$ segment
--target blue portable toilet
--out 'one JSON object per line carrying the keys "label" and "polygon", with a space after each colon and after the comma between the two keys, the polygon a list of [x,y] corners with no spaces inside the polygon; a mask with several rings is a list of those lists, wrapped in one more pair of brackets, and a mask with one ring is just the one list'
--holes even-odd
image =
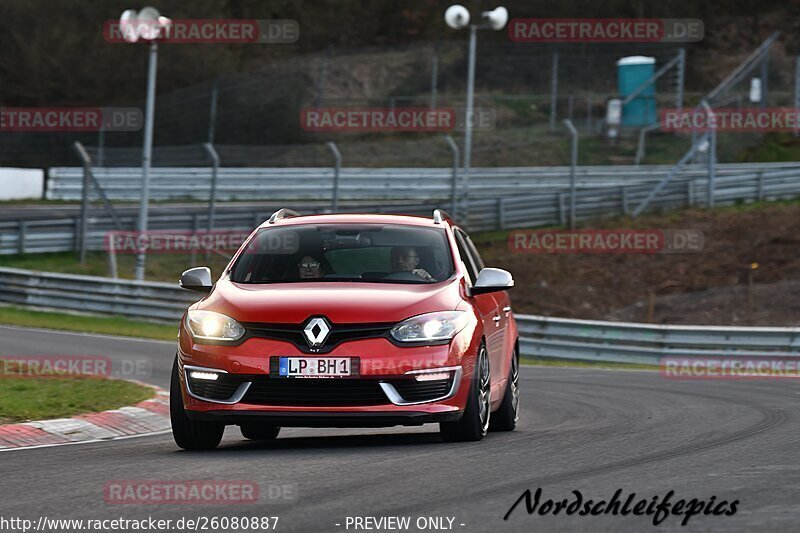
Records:
{"label": "blue portable toilet", "polygon": [[[655,72],[655,58],[643,56],[628,56],[617,61],[618,79],[618,91],[623,99],[634,92],[637,88],[653,76]],[[657,120],[657,114],[655,98],[655,84],[651,84],[646,88],[635,98],[623,107],[622,126],[643,126],[654,124]]]}

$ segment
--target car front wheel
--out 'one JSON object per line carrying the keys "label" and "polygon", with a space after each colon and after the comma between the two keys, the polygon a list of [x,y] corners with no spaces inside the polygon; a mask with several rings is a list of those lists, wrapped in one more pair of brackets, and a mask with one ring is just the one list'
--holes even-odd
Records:
{"label": "car front wheel", "polygon": [[212,422],[194,421],[188,418],[185,412],[182,395],[180,381],[177,356],[172,371],[170,389],[170,414],[173,437],[179,447],[186,450],[207,450],[216,448],[220,443],[224,430],[224,424]]}
{"label": "car front wheel", "polygon": [[463,416],[457,422],[440,422],[440,430],[443,440],[449,442],[472,441],[479,441],[486,435],[489,426],[491,413],[491,396],[489,360],[485,345],[483,342],[479,349],[471,382],[469,396]]}
{"label": "car front wheel", "polygon": [[519,415],[519,400],[520,396],[519,379],[519,355],[517,350],[515,349],[512,356],[508,380],[503,400],[499,409],[492,416],[490,427],[490,431],[512,431],[515,429]]}

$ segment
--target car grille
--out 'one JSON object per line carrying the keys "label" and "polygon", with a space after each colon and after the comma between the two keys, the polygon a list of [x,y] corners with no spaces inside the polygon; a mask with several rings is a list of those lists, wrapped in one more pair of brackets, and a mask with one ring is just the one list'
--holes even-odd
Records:
{"label": "car grille", "polygon": [[406,379],[404,380],[396,380],[390,382],[405,401],[410,402],[421,402],[428,401],[447,396],[452,386],[452,379],[424,382],[420,382]]}
{"label": "car grille", "polygon": [[243,403],[262,405],[291,406],[358,406],[381,405],[390,403],[380,387],[378,380],[367,380],[336,378],[280,378],[259,376],[254,378],[252,384],[242,400]]}
{"label": "car grille", "polygon": [[389,331],[395,324],[391,323],[357,324],[330,324],[331,330],[323,345],[312,350],[309,346],[303,333],[304,324],[286,324],[246,323],[242,324],[250,335],[254,337],[291,342],[297,348],[306,353],[328,353],[341,343],[349,341],[383,337],[387,336]]}

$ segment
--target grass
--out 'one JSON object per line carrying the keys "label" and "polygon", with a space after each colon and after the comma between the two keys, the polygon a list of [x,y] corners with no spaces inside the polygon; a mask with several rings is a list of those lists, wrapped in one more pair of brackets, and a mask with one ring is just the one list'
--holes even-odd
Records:
{"label": "grass", "polygon": [[25,309],[14,306],[0,306],[0,324],[51,329],[58,330],[126,336],[171,341],[176,339],[177,333],[177,325],[169,325],[133,320],[127,318],[115,316],[97,316]]}
{"label": "grass", "polygon": [[9,377],[0,379],[0,423],[10,423],[68,417],[79,414],[109,410],[134,404],[152,397],[153,393],[151,388],[126,381],[77,376],[75,377]]}

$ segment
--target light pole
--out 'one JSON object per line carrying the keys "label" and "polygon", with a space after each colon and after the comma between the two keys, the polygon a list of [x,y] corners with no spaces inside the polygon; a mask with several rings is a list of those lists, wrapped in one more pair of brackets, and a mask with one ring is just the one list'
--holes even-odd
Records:
{"label": "light pole", "polygon": [[[142,186],[138,217],[137,231],[140,237],[147,231],[148,221],[150,171],[152,152],[154,113],[157,61],[157,39],[162,35],[162,30],[171,24],[170,19],[161,16],[155,8],[145,7],[138,13],[134,10],[125,10],[120,19],[120,29],[125,40],[132,43],[142,40],[150,42],[149,55],[147,93],[145,116],[142,164]],[[141,249],[137,251],[135,266],[135,279],[144,281],[146,256],[145,250]]]}
{"label": "light pole", "polygon": [[468,73],[467,85],[463,164],[463,173],[464,201],[463,216],[465,220],[468,212],[469,198],[468,192],[471,161],[472,131],[474,90],[476,43],[476,33],[478,29],[491,29],[497,31],[504,29],[508,19],[508,10],[504,7],[498,7],[491,11],[482,12],[483,25],[469,24],[470,14],[464,6],[456,4],[447,9],[444,16],[446,24],[453,29],[462,29],[469,26],[470,34],[469,40]]}

